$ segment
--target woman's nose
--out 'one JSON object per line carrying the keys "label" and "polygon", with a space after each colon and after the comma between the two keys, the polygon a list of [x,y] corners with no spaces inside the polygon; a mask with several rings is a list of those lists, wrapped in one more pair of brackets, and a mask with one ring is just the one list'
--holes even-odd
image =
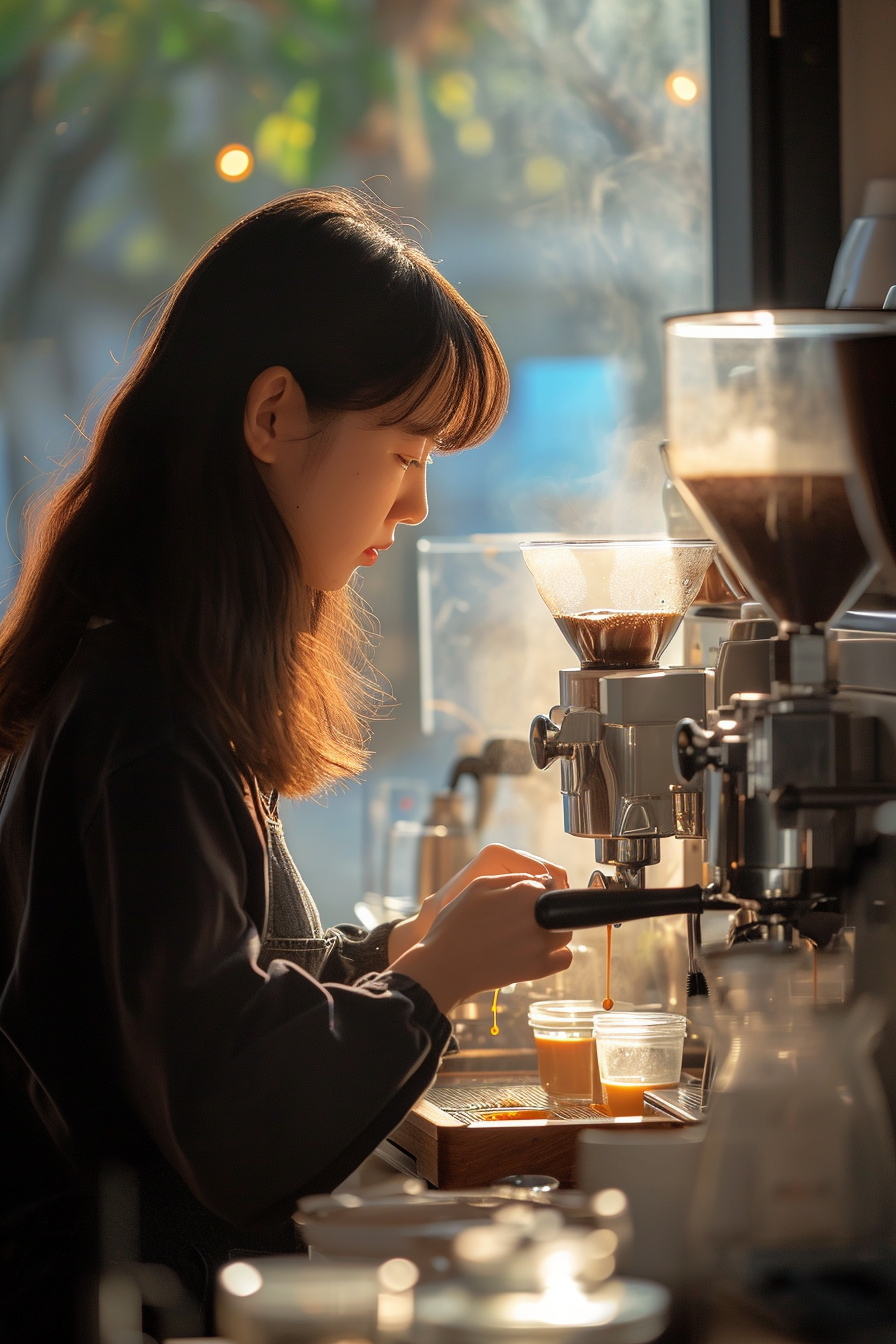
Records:
{"label": "woman's nose", "polygon": [[397,499],[393,514],[397,522],[413,525],[419,524],[427,517],[428,509],[426,485],[426,467],[418,467],[410,466],[406,472],[402,489]]}

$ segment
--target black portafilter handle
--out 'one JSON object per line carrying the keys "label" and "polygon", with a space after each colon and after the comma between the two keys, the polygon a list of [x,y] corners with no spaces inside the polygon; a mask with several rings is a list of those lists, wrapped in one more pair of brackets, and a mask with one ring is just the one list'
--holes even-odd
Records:
{"label": "black portafilter handle", "polygon": [[697,883],[689,887],[641,889],[564,889],[545,892],[535,901],[535,917],[538,924],[549,931],[596,927],[656,916],[700,913],[708,907],[703,890]]}

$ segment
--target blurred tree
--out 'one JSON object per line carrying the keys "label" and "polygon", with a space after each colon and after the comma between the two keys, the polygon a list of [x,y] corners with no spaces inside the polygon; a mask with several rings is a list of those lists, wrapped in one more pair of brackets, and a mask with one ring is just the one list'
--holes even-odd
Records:
{"label": "blurred tree", "polygon": [[[0,0],[0,338],[7,348],[57,331],[59,294],[74,270],[98,292],[136,311],[179,272],[205,240],[236,216],[287,188],[328,180],[369,183],[410,217],[455,216],[533,229],[560,219],[585,226],[576,246],[588,249],[594,285],[571,283],[569,240],[546,247],[540,263],[566,297],[566,353],[600,353],[611,344],[658,346],[645,332],[657,305],[644,299],[659,266],[663,302],[679,271],[686,291],[700,254],[705,200],[704,121],[668,98],[664,81],[682,57],[700,66],[702,33],[698,0]],[[239,184],[221,181],[213,168],[219,148],[238,141],[254,149],[257,169]],[[6,424],[15,487],[21,484],[16,424]],[[662,261],[633,267],[628,260],[647,245]],[[0,380],[15,377],[15,360],[5,360]]]}
{"label": "blurred tree", "polygon": [[[0,7],[0,202],[10,193],[18,195],[16,213],[31,222],[7,243],[0,302],[3,334],[9,339],[31,334],[38,291],[67,247],[84,254],[120,235],[113,253],[126,273],[171,273],[254,192],[245,193],[238,203],[213,174],[214,152],[229,140],[258,141],[259,157],[268,174],[268,195],[280,184],[298,185],[341,144],[360,119],[374,92],[389,84],[382,45],[373,39],[370,7],[325,0],[209,0],[204,4],[187,0],[5,0]],[[90,193],[84,185],[105,166],[109,180]]]}
{"label": "blurred tree", "polygon": [[[556,199],[575,182],[581,207],[594,211],[594,169],[666,149],[679,184],[692,173],[700,146],[666,134],[677,112],[662,91],[691,6],[660,0],[491,0],[92,0],[3,0],[0,4],[0,209],[16,194],[15,214],[30,224],[5,239],[0,288],[0,330],[8,339],[30,333],[41,277],[51,277],[63,249],[84,253],[113,241],[112,256],[124,273],[168,275],[241,206],[318,177],[322,169],[351,157],[355,167],[389,174],[404,209],[425,206],[419,187],[430,179],[437,154],[439,195],[482,202],[484,181],[498,206]],[[255,145],[260,173],[237,194],[213,175],[214,154],[230,139]],[[90,192],[84,186],[104,169],[107,181]]]}

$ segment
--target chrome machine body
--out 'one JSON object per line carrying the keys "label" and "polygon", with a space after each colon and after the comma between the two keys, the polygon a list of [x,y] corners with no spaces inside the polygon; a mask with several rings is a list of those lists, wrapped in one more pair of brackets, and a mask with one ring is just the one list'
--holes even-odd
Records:
{"label": "chrome machine body", "polygon": [[559,759],[566,832],[594,839],[596,862],[615,866],[624,880],[639,880],[645,866],[659,862],[661,837],[702,835],[702,788],[676,779],[669,747],[670,735],[681,718],[704,721],[706,682],[700,669],[672,668],[604,672],[585,668],[560,671],[560,703],[549,716],[539,716],[533,721],[531,739],[533,758],[540,769]]}

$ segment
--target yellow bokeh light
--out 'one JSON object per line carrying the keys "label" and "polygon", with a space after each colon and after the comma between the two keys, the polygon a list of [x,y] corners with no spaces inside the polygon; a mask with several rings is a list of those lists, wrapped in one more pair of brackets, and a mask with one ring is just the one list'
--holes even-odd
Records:
{"label": "yellow bokeh light", "polygon": [[697,81],[690,75],[682,71],[675,71],[666,78],[665,86],[668,97],[674,102],[680,105],[689,105],[696,101],[700,91]]}
{"label": "yellow bokeh light", "polygon": [[271,168],[287,185],[297,185],[307,179],[310,166],[310,151],[316,139],[316,127],[308,120],[286,112],[268,114],[259,125],[256,135],[256,151],[260,162]]}
{"label": "yellow bokeh light", "polygon": [[552,156],[544,155],[531,158],[525,164],[523,173],[525,184],[531,194],[542,197],[554,194],[564,186],[566,179],[566,169],[562,162]]}
{"label": "yellow bokeh light", "polygon": [[230,182],[244,181],[253,172],[254,162],[252,152],[245,146],[240,144],[230,144],[223,147],[217,154],[215,166],[220,178]]}
{"label": "yellow bokeh light", "polygon": [[470,157],[481,157],[488,154],[494,146],[494,132],[491,124],[487,119],[480,117],[475,117],[458,124],[456,131],[456,141],[461,152]]}
{"label": "yellow bokeh light", "polygon": [[475,77],[467,71],[461,70],[443,72],[434,82],[431,89],[431,95],[436,106],[443,116],[451,120],[462,121],[474,116],[477,87]]}

